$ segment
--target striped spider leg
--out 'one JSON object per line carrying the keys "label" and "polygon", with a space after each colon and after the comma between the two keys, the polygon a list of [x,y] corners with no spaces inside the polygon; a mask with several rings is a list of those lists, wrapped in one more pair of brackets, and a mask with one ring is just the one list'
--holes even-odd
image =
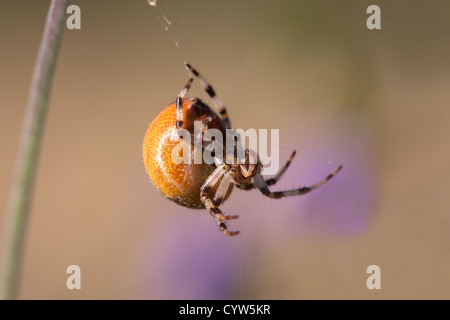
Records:
{"label": "striped spider leg", "polygon": [[220,115],[223,122],[224,122],[226,130],[227,129],[231,129],[231,123],[229,118],[225,107],[221,100],[220,100],[216,94],[214,89],[199,72],[188,63],[186,63],[186,67],[197,77],[200,83],[204,90],[205,90],[212,100]]}
{"label": "striped spider leg", "polygon": [[[254,179],[254,183],[255,187],[259,189],[263,195],[272,198],[277,199],[290,196],[302,195],[310,192],[316,189],[328,181],[332,178],[341,170],[343,166],[341,165],[337,168],[325,178],[312,186],[289,190],[272,192],[268,189],[268,185],[269,185],[259,173],[255,175]],[[273,183],[273,180],[267,180]],[[275,180],[274,184],[277,181]]]}

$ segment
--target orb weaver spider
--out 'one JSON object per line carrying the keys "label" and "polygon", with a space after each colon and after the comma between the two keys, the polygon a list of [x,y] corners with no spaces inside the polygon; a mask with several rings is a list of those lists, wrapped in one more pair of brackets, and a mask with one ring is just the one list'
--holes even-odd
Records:
{"label": "orb weaver spider", "polygon": [[148,175],[155,186],[164,196],[178,204],[190,208],[207,209],[209,213],[216,221],[222,233],[229,236],[236,236],[240,231],[230,231],[227,226],[227,221],[237,219],[236,215],[224,215],[219,207],[230,195],[234,185],[243,190],[258,189],[264,196],[275,199],[291,196],[302,195],[316,189],[331,179],[342,169],[342,164],[326,177],[312,186],[282,191],[271,191],[268,187],[277,183],[286,171],[296,155],[295,150],[284,165],[273,178],[265,179],[261,176],[262,165],[258,156],[253,150],[245,149],[243,161],[224,161],[217,155],[215,164],[175,163],[171,160],[172,150],[181,140],[171,138],[175,134],[179,137],[180,130],[184,129],[192,134],[195,121],[202,121],[202,133],[211,128],[220,130],[225,136],[226,129],[231,129],[231,123],[224,105],[215,92],[213,88],[199,72],[186,62],[186,67],[197,79],[211,99],[218,114],[199,98],[185,98],[194,79],[191,77],[177,96],[175,102],[171,103],[156,116],[149,126],[144,139],[143,148],[143,159]]}

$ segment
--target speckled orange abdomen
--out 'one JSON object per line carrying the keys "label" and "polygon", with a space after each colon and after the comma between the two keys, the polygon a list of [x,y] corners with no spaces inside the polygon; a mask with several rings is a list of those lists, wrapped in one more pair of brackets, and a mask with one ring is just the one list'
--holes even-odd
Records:
{"label": "speckled orange abdomen", "polygon": [[[160,112],[150,124],[146,133],[143,144],[143,159],[146,170],[150,178],[154,185],[164,196],[182,206],[193,208],[205,208],[200,197],[200,189],[205,181],[215,169],[215,165],[201,164],[194,164],[192,159],[191,164],[177,164],[172,161],[172,151],[173,147],[180,143],[186,143],[181,141],[171,141],[171,135],[176,133],[176,104],[172,103]],[[197,99],[188,99],[183,101],[183,128],[193,133],[194,121],[200,121],[204,118],[216,115],[203,103],[199,104]],[[216,120],[209,124],[209,128],[215,128],[221,130],[225,135],[225,129],[221,120],[216,117]],[[209,193],[213,195],[217,188],[213,188]],[[231,185],[227,197],[231,194],[232,187]],[[191,150],[193,159],[194,148],[192,146]]]}

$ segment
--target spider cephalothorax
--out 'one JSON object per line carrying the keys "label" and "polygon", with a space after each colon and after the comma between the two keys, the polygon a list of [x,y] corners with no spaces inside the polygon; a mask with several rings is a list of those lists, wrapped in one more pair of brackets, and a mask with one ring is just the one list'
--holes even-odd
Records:
{"label": "spider cephalothorax", "polygon": [[[214,155],[214,161],[197,163],[190,161],[182,163],[175,163],[171,157],[174,147],[182,143],[193,143],[195,137],[188,142],[180,138],[182,129],[194,137],[194,125],[196,121],[201,122],[201,132],[205,133],[209,129],[217,129],[225,136],[226,129],[231,129],[231,124],[224,106],[212,87],[192,66],[186,64],[187,68],[197,77],[201,85],[211,98],[218,113],[217,114],[205,103],[200,99],[184,99],[192,83],[192,77],[178,95],[175,102],[166,107],[150,124],[145,137],[143,147],[143,158],[146,169],[154,185],[169,199],[183,206],[193,208],[206,208],[211,215],[215,218],[220,229],[225,234],[231,236],[238,234],[238,231],[229,231],[225,222],[238,217],[223,215],[219,207],[230,195],[234,185],[243,190],[259,189],[266,197],[277,198],[305,194],[317,188],[329,180],[341,170],[341,165],[324,179],[314,185],[291,190],[272,192],[268,187],[274,184],[279,180],[291,163],[295,155],[295,150],[286,163],[273,178],[264,179],[261,174],[262,165],[258,155],[252,150],[246,148],[240,157],[233,151],[231,157],[224,146],[223,151]],[[187,157],[194,159],[194,147]],[[202,148],[207,146],[203,143]]]}
{"label": "spider cephalothorax", "polygon": [[[262,165],[258,157],[254,151],[247,149],[246,148],[244,152],[245,156],[241,162],[241,163],[232,164],[230,169],[233,180],[234,183],[242,188],[244,188],[250,184],[252,180],[256,175],[261,173]],[[238,156],[234,158],[239,159]]]}

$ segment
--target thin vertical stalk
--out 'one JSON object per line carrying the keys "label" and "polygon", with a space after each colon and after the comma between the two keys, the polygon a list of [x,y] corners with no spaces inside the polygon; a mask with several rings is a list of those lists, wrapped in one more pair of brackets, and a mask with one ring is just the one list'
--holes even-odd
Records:
{"label": "thin vertical stalk", "polygon": [[21,136],[21,140],[16,161],[15,173],[12,184],[8,208],[6,213],[5,230],[5,246],[1,262],[2,299],[13,299],[17,298],[21,270],[22,256],[32,194],[33,185],[44,127],[47,113],[52,82],[65,24],[65,15],[69,0],[52,0],[49,8],[33,74]]}

